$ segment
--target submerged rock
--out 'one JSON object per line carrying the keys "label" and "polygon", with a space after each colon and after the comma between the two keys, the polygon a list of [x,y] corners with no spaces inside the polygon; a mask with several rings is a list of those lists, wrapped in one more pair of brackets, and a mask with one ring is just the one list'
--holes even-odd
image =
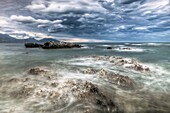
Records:
{"label": "submerged rock", "polygon": [[112,80],[116,83],[116,84],[122,87],[130,88],[134,88],[135,87],[135,83],[134,80],[130,79],[128,76],[116,75],[117,76],[114,75],[108,78]]}
{"label": "submerged rock", "polygon": [[43,69],[36,67],[38,68],[33,68],[28,71],[28,74],[35,75],[41,75],[49,73],[48,72],[48,70]]}
{"label": "submerged rock", "polygon": [[94,74],[98,71],[92,68],[89,68],[83,71],[84,74]]}
{"label": "submerged rock", "polygon": [[25,98],[26,98],[33,95],[34,93],[34,89],[36,88],[32,85],[25,85],[21,84],[21,86],[14,89],[16,90],[13,90],[9,91],[10,98],[11,97],[20,99]]}
{"label": "submerged rock", "polygon": [[16,78],[11,78],[11,79],[7,81],[11,83],[16,83],[20,82],[20,79]]}

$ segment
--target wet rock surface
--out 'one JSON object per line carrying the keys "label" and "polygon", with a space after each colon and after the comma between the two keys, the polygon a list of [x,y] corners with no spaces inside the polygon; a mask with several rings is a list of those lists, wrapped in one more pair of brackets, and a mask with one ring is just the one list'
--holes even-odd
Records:
{"label": "wet rock surface", "polygon": [[[20,101],[22,102],[19,104],[22,104],[23,100],[27,102],[27,108],[29,104],[29,108],[24,110],[30,112],[34,110],[37,110],[33,112],[39,112],[44,111],[42,112],[50,113],[50,111],[49,110],[53,108],[53,113],[56,109],[59,113],[68,112],[67,110],[71,111],[69,112],[74,112],[70,109],[74,109],[74,107],[76,107],[75,109],[80,110],[79,113],[104,113],[102,112],[109,113],[117,113],[118,111],[118,107],[111,98],[107,95],[96,85],[91,82],[87,81],[83,81],[79,79],[69,79],[63,81],[63,82],[56,80],[58,79],[50,80],[46,79],[42,80],[42,79],[39,75],[38,78],[10,78],[5,80],[11,84],[6,84],[7,82],[4,82],[3,86],[1,86],[0,94],[5,95],[3,99],[8,98]],[[34,105],[35,106],[37,102],[40,103],[45,103],[40,106],[38,106],[34,109]],[[74,105],[77,103],[77,105],[82,104],[78,108]],[[19,112],[17,110],[13,112],[15,113]]]}
{"label": "wet rock surface", "polygon": [[89,68],[85,70],[84,69],[83,73],[88,74],[94,74],[98,71],[92,68]]}
{"label": "wet rock surface", "polygon": [[42,44],[32,43],[25,43],[25,47],[28,48],[39,48],[43,46]]}
{"label": "wet rock surface", "polygon": [[108,81],[117,85],[124,88],[134,88],[136,83],[135,82],[135,81],[131,79],[127,76],[125,76],[111,72],[104,70],[105,69],[96,70],[92,68],[88,68],[85,72],[84,70],[85,74],[96,74],[100,77],[102,78],[106,78]]}
{"label": "wet rock surface", "polygon": [[38,75],[47,74],[48,72],[49,71],[44,69],[37,67],[33,68],[32,67],[29,71],[28,69],[28,74],[34,75]]}
{"label": "wet rock surface", "polygon": [[55,49],[70,48],[81,48],[82,46],[78,44],[71,43],[65,42],[56,42],[50,41],[48,42],[43,43],[45,44],[31,43],[25,43],[25,47],[28,48],[36,48],[51,49]]}
{"label": "wet rock surface", "polygon": [[132,69],[139,72],[149,72],[151,71],[149,67],[141,63],[137,60],[132,58],[125,58],[117,56],[93,56],[94,60],[97,61],[107,61],[111,63],[116,66],[123,66],[121,67]]}

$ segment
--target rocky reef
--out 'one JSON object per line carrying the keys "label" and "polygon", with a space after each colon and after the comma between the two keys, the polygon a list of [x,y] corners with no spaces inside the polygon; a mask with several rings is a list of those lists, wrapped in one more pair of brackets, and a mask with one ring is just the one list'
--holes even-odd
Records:
{"label": "rocky reef", "polygon": [[28,48],[36,48],[51,49],[55,49],[70,48],[81,48],[82,46],[78,44],[71,43],[65,42],[56,42],[50,41],[48,42],[43,43],[45,44],[31,43],[25,43],[25,47]]}
{"label": "rocky reef", "polygon": [[[151,93],[147,90],[143,92],[143,88],[138,88],[138,82],[140,82],[135,79],[124,75],[123,74],[115,73],[107,69],[102,68],[86,67],[76,68],[74,71],[69,68],[69,72],[67,72],[61,68],[55,67],[54,71],[51,67],[34,67],[30,69],[27,69],[22,75],[18,76],[0,76],[0,101],[8,104],[1,104],[2,108],[0,109],[1,113],[66,113],[143,113],[148,112],[153,113],[157,112],[164,113],[169,110],[169,98],[169,94]],[[110,56],[90,56],[95,61],[105,61],[110,62],[118,66],[123,66],[127,64],[138,64],[142,65],[140,62],[134,59],[129,59],[120,57]],[[134,65],[132,68],[127,68],[144,73],[150,71],[145,69],[137,70]],[[163,100],[167,103],[159,103]],[[67,69],[68,64],[64,66]],[[157,109],[158,105],[161,109]],[[3,112],[2,109],[6,109]]]}
{"label": "rocky reef", "polygon": [[127,89],[131,89],[135,88],[136,84],[134,80],[131,79],[127,76],[125,76],[111,72],[104,70],[105,69],[96,70],[92,68],[89,68],[85,70],[84,69],[83,73],[88,74],[96,74],[101,78],[106,79],[110,82],[120,87]]}
{"label": "rocky reef", "polygon": [[[99,86],[89,81],[84,81],[80,79],[65,79],[61,81],[57,78],[60,78],[55,74],[47,73],[47,72],[44,68],[38,67],[40,68],[36,67],[35,68],[29,69],[26,74],[22,77],[10,77],[3,79],[1,77],[2,83],[0,87],[0,96],[4,95],[3,97],[4,99],[8,98],[17,101],[19,101],[20,108],[24,109],[25,112],[35,112],[39,113],[44,112],[48,113],[55,112],[60,113],[67,112],[74,113],[76,109],[76,113],[116,113],[119,111],[118,107],[114,101],[106,92],[99,88]],[[14,112],[11,113],[18,113],[17,108],[10,110]],[[53,79],[48,79],[46,76],[53,76]],[[45,76],[38,76],[36,75],[41,75],[44,74]],[[23,100],[27,103],[22,104]]]}
{"label": "rocky reef", "polygon": [[137,60],[132,58],[125,58],[118,56],[92,56],[92,59],[93,57],[95,61],[106,61],[111,63],[112,65],[121,66],[125,68],[132,69],[139,72],[149,72],[151,71],[149,67],[143,64]]}

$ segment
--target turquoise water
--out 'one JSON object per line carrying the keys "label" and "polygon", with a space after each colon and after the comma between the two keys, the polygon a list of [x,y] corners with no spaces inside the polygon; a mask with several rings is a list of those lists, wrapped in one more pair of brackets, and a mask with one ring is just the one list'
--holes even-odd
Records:
{"label": "turquoise water", "polygon": [[[121,109],[125,109],[124,112],[131,113],[153,112],[154,113],[169,112],[170,98],[170,43],[83,43],[84,48],[78,49],[60,49],[56,50],[32,49],[26,49],[23,44],[16,44],[0,43],[0,74],[2,82],[4,77],[22,77],[30,68],[37,67],[41,66],[50,68],[53,72],[63,76],[57,79],[67,80],[70,79],[78,79],[87,80],[99,86],[104,90],[109,90],[106,92],[113,94],[113,92],[116,93],[115,97],[115,101],[119,104]],[[140,84],[140,88],[135,90],[129,91],[118,88],[112,84],[106,81],[101,80],[101,78],[96,78],[96,75],[88,76],[83,75],[79,70],[84,69],[90,67],[95,69],[99,69],[103,68],[109,71],[120,73],[122,75],[127,76],[131,78]],[[111,66],[108,62],[96,62],[87,58],[91,56],[119,56],[131,58],[134,58],[145,64],[149,66],[153,69],[154,73],[144,73],[134,72],[130,70],[126,70],[123,68]],[[9,112],[8,106],[13,105],[11,101],[0,99],[0,112],[5,113]],[[22,112],[28,113],[41,112],[32,109],[26,110],[23,106],[21,110],[12,111],[15,113]],[[55,111],[57,108],[52,112],[60,113],[68,111]],[[132,49],[128,50],[121,49],[127,47]],[[112,47],[113,49],[108,50],[107,47]],[[75,109],[69,112],[76,112]],[[141,101],[143,101],[143,106],[141,102]],[[26,103],[25,106],[29,106]],[[70,109],[69,107],[64,109]],[[81,113],[81,110],[77,112]],[[24,100],[21,101],[24,102]]]}

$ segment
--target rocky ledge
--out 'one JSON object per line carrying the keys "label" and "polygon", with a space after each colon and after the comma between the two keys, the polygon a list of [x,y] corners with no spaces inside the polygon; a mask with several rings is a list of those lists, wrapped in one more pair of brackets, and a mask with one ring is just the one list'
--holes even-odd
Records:
{"label": "rocky ledge", "polygon": [[25,47],[28,48],[36,48],[51,49],[55,49],[70,48],[81,48],[82,46],[78,44],[71,43],[65,42],[58,42],[50,41],[43,44],[33,43],[25,43]]}
{"label": "rocky ledge", "polygon": [[135,59],[131,58],[125,58],[117,56],[93,56],[94,60],[97,61],[106,61],[111,63],[112,64],[116,66],[121,66],[125,68],[132,69],[139,72],[149,72],[151,71],[149,67],[146,65],[145,65],[139,61]]}
{"label": "rocky ledge", "polygon": [[96,74],[100,76],[98,77],[105,79],[103,80],[107,80],[107,81],[116,85],[122,88],[127,89],[134,89],[136,85],[135,81],[127,76],[125,76],[111,72],[104,70],[105,69],[98,70],[91,68],[89,68],[83,71],[84,74]]}

